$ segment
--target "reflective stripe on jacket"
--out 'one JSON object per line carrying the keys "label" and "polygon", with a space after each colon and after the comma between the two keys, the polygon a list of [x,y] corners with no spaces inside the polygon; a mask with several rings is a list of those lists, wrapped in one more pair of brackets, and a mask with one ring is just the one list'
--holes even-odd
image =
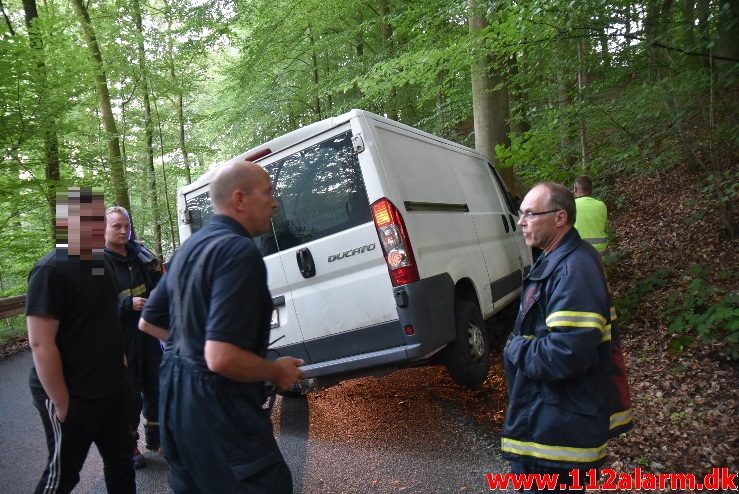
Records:
{"label": "reflective stripe on jacket", "polygon": [[504,351],[504,360],[509,400],[502,436],[502,449],[504,456],[512,460],[539,464],[557,468],[584,468],[601,465],[605,456],[608,439],[631,427],[631,414],[624,368],[615,355],[621,355],[615,313],[597,252],[572,229],[554,251],[539,258],[524,282],[519,314]]}

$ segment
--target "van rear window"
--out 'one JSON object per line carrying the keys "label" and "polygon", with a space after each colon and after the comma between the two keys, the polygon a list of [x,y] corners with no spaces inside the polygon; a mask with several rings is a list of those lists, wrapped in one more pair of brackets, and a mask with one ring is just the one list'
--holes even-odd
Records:
{"label": "van rear window", "polygon": [[[214,213],[211,202],[209,192],[206,191],[198,195],[187,199],[186,202],[190,217],[190,223],[191,233],[194,233],[202,228],[212,216]],[[254,239],[263,256],[267,256],[276,252],[274,246],[273,233],[269,232],[259,236]]]}
{"label": "van rear window", "polygon": [[281,160],[266,166],[276,185],[276,194],[281,205],[273,218],[275,237],[279,250],[288,249],[335,233],[371,221],[369,204],[357,157],[351,141],[351,132],[347,131],[313,146],[304,149]]}
{"label": "van rear window", "polygon": [[[272,218],[273,231],[255,239],[264,256],[295,247],[370,221],[371,217],[368,199],[357,157],[351,141],[351,132],[347,131],[274,162],[265,166],[275,185],[275,195],[280,205]],[[190,216],[192,233],[202,228],[213,214],[212,205],[207,191],[186,200]]]}

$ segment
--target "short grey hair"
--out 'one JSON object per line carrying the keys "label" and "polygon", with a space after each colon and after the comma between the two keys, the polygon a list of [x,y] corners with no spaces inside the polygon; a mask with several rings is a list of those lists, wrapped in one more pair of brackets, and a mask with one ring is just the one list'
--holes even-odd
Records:
{"label": "short grey hair", "polygon": [[567,213],[568,219],[567,223],[570,225],[574,225],[576,220],[576,205],[574,195],[568,188],[561,184],[554,182],[541,182],[536,185],[539,186],[543,186],[549,191],[548,208],[550,209],[563,210]]}

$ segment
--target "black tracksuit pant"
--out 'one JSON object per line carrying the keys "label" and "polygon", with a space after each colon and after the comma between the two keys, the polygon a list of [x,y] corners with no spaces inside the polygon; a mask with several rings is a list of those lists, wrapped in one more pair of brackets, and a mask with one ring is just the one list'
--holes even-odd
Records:
{"label": "black tracksuit pant", "polygon": [[136,492],[135,475],[131,455],[133,446],[128,417],[130,404],[127,390],[123,389],[119,392],[110,396],[98,399],[86,399],[71,397],[68,413],[63,423],[59,422],[53,404],[43,391],[32,388],[34,405],[39,411],[46,435],[47,445],[49,452],[48,463],[36,488],[35,493],[69,493],[79,481],[79,474],[92,443],[95,443],[103,460],[105,481],[108,493],[115,494],[131,494]]}

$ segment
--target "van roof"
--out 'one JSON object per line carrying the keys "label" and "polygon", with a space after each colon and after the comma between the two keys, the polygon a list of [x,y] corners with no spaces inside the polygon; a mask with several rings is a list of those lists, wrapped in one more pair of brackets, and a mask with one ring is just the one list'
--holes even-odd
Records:
{"label": "van roof", "polygon": [[[192,183],[182,187],[179,191],[180,194],[186,194],[191,191],[197,189],[210,182],[215,171],[219,166],[227,162],[237,160],[243,160],[250,156],[260,155],[255,161],[286,148],[292,146],[310,138],[330,130],[348,121],[355,116],[364,115],[370,115],[376,118],[376,115],[363,110],[353,109],[348,112],[338,116],[325,119],[299,128],[286,134],[277,137],[267,142],[252,148],[228,160],[218,163]],[[269,150],[268,154],[263,154],[263,150]]]}
{"label": "van roof", "polygon": [[345,113],[310,124],[273,139],[250,149],[228,160],[218,163],[192,183],[181,187],[178,192],[182,194],[186,194],[202,187],[210,182],[217,168],[224,163],[235,160],[243,160],[253,155],[251,160],[258,162],[262,158],[270,155],[326,132],[343,124],[356,117],[364,117],[372,120],[389,123],[394,126],[402,127],[433,139],[447,144],[474,154],[479,154],[479,152],[457,143],[427,133],[365,110],[353,109]]}

